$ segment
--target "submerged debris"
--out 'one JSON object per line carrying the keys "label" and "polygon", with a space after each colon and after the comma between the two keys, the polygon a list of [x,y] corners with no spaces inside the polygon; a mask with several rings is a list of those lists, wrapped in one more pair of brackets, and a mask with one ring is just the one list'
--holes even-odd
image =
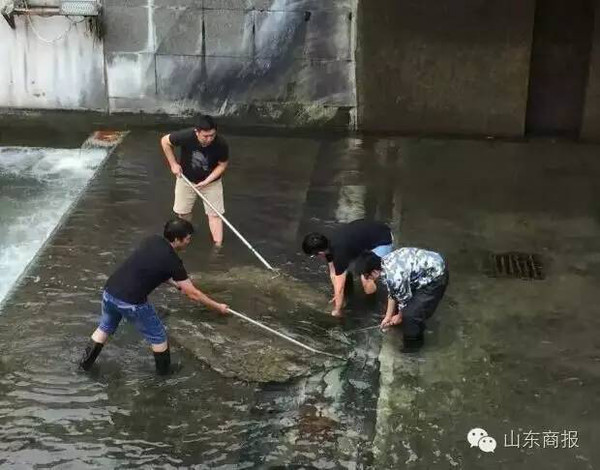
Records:
{"label": "submerged debris", "polygon": [[[169,294],[168,306],[163,304],[159,308],[169,314],[166,320],[170,338],[181,347],[185,349],[223,375],[253,382],[282,382],[326,368],[342,366],[344,361],[310,352],[238,318],[218,316],[202,307],[192,305],[180,297],[173,300]],[[316,349],[347,357],[349,343],[339,341],[331,332],[338,329],[339,323],[326,312],[327,297],[321,292],[297,280],[284,275],[273,278],[273,274],[261,269],[246,267],[215,275],[199,274],[191,276],[202,289],[252,318]]]}

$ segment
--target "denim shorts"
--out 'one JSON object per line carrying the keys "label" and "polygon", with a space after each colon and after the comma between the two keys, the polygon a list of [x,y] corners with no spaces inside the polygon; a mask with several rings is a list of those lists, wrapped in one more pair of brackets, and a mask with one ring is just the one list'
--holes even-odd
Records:
{"label": "denim shorts", "polygon": [[112,296],[104,290],[102,298],[102,313],[99,328],[108,335],[112,335],[116,330],[122,318],[125,317],[127,321],[133,324],[149,343],[154,345],[163,343],[167,341],[166,331],[154,308],[150,303],[138,304],[131,304],[122,301]]}
{"label": "denim shorts", "polygon": [[372,249],[371,251],[375,254],[381,258],[389,254],[393,251],[394,247],[392,242],[392,244],[378,246]]}

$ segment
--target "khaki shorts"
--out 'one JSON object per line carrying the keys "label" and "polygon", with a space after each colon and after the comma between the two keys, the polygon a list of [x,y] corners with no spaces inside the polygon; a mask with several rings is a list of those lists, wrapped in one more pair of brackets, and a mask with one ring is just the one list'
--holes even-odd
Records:
{"label": "khaki shorts", "polygon": [[[175,196],[173,210],[176,214],[182,215],[191,213],[197,198],[199,197],[193,189],[181,178],[177,178],[175,188]],[[220,214],[224,214],[224,204],[222,180],[220,179],[202,188],[199,188],[200,193],[209,201]],[[218,215],[206,204],[203,200],[206,215]]]}

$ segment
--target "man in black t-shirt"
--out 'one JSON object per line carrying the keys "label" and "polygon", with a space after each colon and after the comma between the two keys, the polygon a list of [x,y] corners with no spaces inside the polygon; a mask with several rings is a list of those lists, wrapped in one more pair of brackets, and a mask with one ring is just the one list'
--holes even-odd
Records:
{"label": "man in black t-shirt", "polygon": [[98,327],[91,336],[91,343],[86,349],[80,364],[85,371],[90,369],[108,339],[116,330],[123,316],[133,324],[149,343],[154,354],[157,372],[162,376],[170,372],[170,353],[165,329],[154,308],[148,301],[147,296],[162,283],[170,282],[191,299],[197,301],[223,314],[227,314],[227,305],[218,303],[197,289],[190,280],[181,260],[175,252],[183,250],[190,242],[194,227],[190,222],[177,218],[166,223],[163,236],[156,235],[146,238],[138,247],[117,269],[106,282],[102,298],[102,314]]}
{"label": "man in black t-shirt", "polygon": [[[180,178],[181,174],[186,176],[212,205],[214,209],[204,202],[204,207],[215,246],[221,246],[223,239],[223,226],[222,221],[218,214],[224,214],[223,186],[221,178],[227,167],[229,155],[228,145],[223,138],[217,135],[216,125],[210,116],[202,116],[198,121],[196,127],[173,132],[162,137],[161,145],[172,172],[177,178],[175,188],[175,197],[173,210],[179,217],[189,221],[192,221],[192,212],[197,196],[196,192],[184,181]],[[174,147],[180,147],[181,151],[179,159],[175,156]]]}
{"label": "man in black t-shirt", "polygon": [[[335,230],[329,238],[322,234],[317,232],[310,233],[305,236],[302,247],[304,252],[311,256],[321,256],[328,262],[330,278],[333,286],[334,294],[333,298],[334,308],[331,315],[338,317],[342,316],[342,310],[347,273],[351,263],[365,251],[371,251],[381,258],[393,251],[393,237],[390,229],[385,223],[360,219],[342,225]],[[366,293],[371,294],[376,291],[376,284],[361,275],[361,282]]]}

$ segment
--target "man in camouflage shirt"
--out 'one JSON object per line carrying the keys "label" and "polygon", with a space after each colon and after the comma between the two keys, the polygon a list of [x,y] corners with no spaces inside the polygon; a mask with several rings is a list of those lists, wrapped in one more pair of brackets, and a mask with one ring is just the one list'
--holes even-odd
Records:
{"label": "man in camouflage shirt", "polygon": [[443,296],[447,286],[449,277],[445,260],[438,253],[417,248],[400,248],[381,258],[370,252],[363,253],[356,264],[359,271],[365,278],[374,280],[381,279],[387,288],[388,292],[388,301],[384,319],[381,323],[381,327],[393,326],[403,324],[404,352],[410,352],[418,350],[423,344],[424,340],[425,320],[432,315]]}

